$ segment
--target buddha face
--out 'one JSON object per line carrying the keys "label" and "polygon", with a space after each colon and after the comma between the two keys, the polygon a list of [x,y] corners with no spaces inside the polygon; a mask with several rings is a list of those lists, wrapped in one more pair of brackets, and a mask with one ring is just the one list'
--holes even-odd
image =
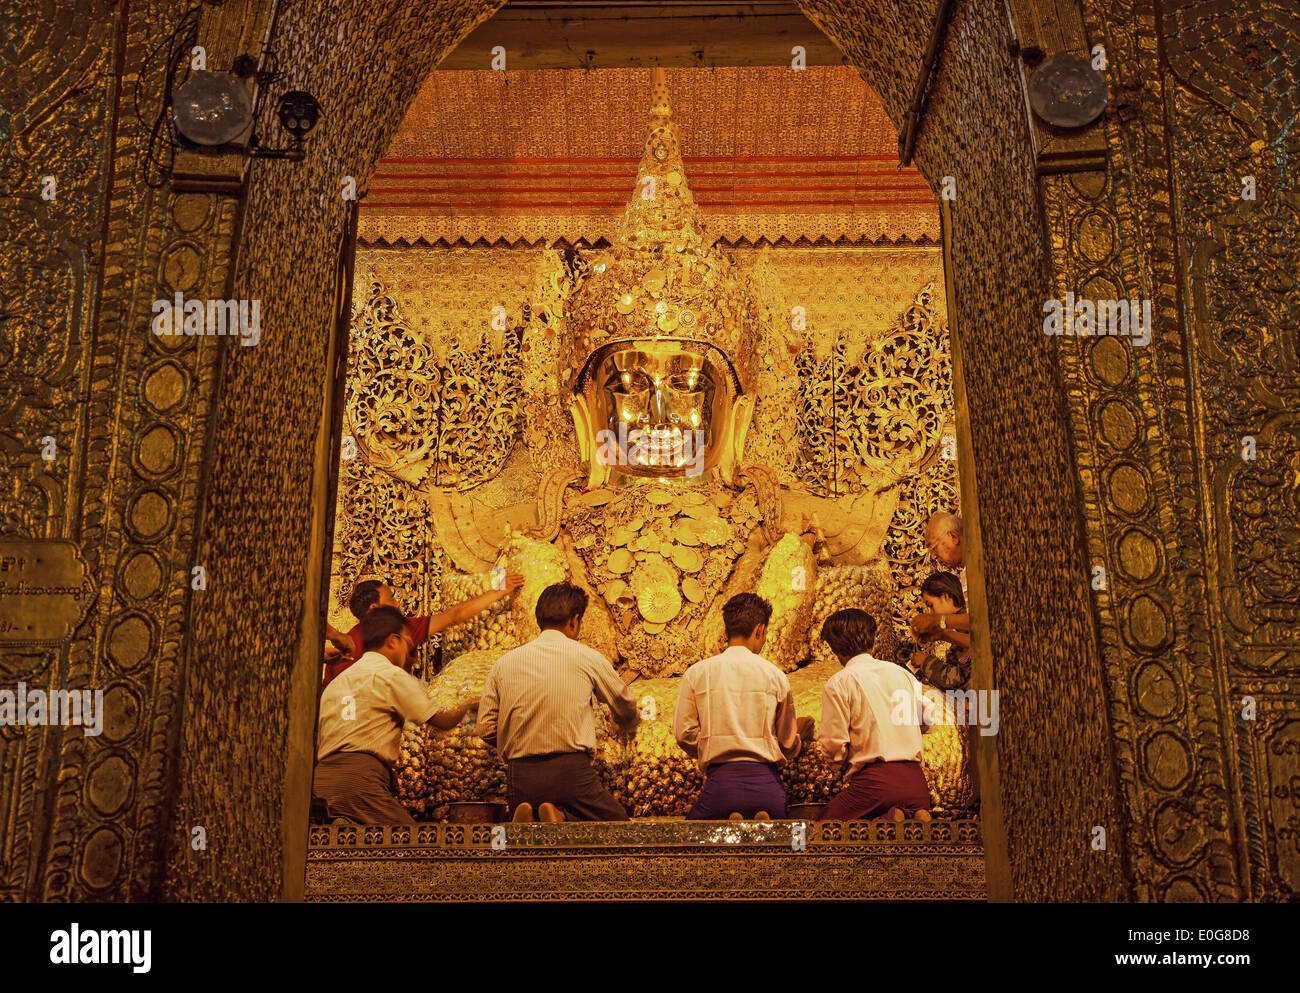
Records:
{"label": "buddha face", "polygon": [[593,485],[622,475],[636,477],[699,477],[719,466],[732,446],[735,404],[739,391],[731,369],[722,354],[704,344],[684,341],[638,340],[607,346],[593,355],[575,401],[575,419],[581,437],[585,432]]}

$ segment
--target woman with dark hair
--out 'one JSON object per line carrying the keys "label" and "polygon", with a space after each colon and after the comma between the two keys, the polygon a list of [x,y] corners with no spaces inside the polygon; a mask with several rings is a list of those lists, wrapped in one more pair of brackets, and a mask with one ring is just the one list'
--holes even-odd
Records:
{"label": "woman with dark hair", "polygon": [[967,613],[966,602],[960,579],[953,573],[936,572],[927,577],[921,585],[922,599],[930,613],[940,617],[940,627],[927,637],[927,641],[948,643],[946,652],[942,657],[933,650],[921,650],[913,653],[910,667],[928,684],[944,690],[964,689],[969,683],[971,653],[969,632],[956,629],[948,625],[947,618]]}

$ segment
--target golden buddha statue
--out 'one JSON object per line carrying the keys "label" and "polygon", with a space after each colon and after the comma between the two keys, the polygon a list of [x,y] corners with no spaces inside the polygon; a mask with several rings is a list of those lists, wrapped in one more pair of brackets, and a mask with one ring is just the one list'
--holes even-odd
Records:
{"label": "golden buddha statue", "polygon": [[[542,305],[526,338],[534,367],[555,363],[538,378],[555,383],[556,401],[566,402],[576,444],[576,464],[558,465],[544,478],[537,501],[493,508],[470,496],[441,491],[431,495],[440,536],[459,568],[479,573],[494,562],[510,539],[518,556],[530,541],[553,544],[562,555],[566,574],[592,595],[583,638],[645,677],[674,676],[722,643],[720,605],[737,592],[756,590],[774,603],[767,653],[787,672],[806,656],[807,632],[814,606],[817,563],[868,567],[875,563],[896,504],[891,476],[874,489],[837,500],[781,487],[764,467],[744,462],[746,437],[754,410],[757,366],[762,356],[785,350],[783,334],[767,326],[751,283],[710,240],[686,179],[661,69],[652,92],[650,122],[633,195],[612,250],[579,253],[570,262],[551,306]],[[557,448],[561,426],[553,419],[534,441]]]}

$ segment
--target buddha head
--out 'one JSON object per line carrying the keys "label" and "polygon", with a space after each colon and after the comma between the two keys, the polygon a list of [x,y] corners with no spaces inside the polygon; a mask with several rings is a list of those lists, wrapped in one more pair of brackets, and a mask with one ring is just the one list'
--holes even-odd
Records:
{"label": "buddha head", "polygon": [[748,282],[705,234],[703,219],[686,182],[662,69],[656,69],[649,124],[635,189],[612,250],[581,255],[574,287],[567,300],[559,359],[581,452],[589,467],[589,487],[641,477],[690,479],[713,475],[730,484],[738,472],[753,404],[752,388],[760,329],[760,311]]}

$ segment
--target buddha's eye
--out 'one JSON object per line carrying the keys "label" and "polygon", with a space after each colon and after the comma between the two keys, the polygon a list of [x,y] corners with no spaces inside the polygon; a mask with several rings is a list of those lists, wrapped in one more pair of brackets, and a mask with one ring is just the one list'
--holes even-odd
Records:
{"label": "buddha's eye", "polygon": [[698,370],[689,370],[668,376],[667,384],[669,388],[678,393],[694,393],[702,390],[705,385],[705,380]]}
{"label": "buddha's eye", "polygon": [[649,378],[644,372],[634,369],[616,371],[609,379],[606,385],[607,389],[617,393],[632,393],[644,391],[650,387],[651,383]]}

